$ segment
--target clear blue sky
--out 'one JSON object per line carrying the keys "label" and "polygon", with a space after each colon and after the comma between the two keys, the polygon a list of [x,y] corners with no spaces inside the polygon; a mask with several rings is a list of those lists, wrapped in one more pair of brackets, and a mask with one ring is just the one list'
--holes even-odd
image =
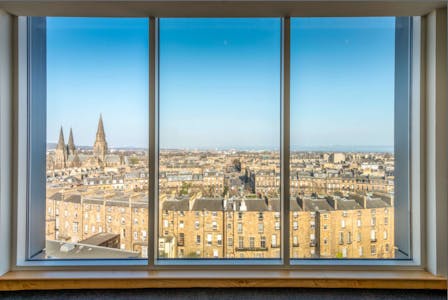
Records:
{"label": "clear blue sky", "polygon": [[57,141],[60,125],[64,127],[66,142],[68,138],[69,127],[73,128],[75,145],[92,146],[95,138],[99,115],[102,113],[108,143],[112,146],[147,146],[148,142],[148,33],[148,22],[146,18],[133,19],[105,18],[47,18],[47,141],[52,142]]}
{"label": "clear blue sky", "polygon": [[[280,19],[161,19],[160,24],[160,144],[162,148],[275,148],[279,145],[280,99]],[[394,44],[394,18],[292,19],[292,53],[291,144],[296,147],[393,146]],[[67,139],[69,127],[73,128],[76,145],[93,145],[99,113],[102,113],[108,142],[112,146],[147,146],[148,139],[148,24],[146,19],[100,18],[47,18],[48,104],[48,142],[56,142],[59,126],[63,124]]]}

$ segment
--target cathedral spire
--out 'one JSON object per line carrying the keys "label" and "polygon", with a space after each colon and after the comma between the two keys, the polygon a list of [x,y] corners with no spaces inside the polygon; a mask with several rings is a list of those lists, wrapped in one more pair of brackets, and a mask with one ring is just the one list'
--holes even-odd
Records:
{"label": "cathedral spire", "polygon": [[56,149],[61,149],[61,150],[65,148],[65,142],[64,140],[63,129],[61,125],[59,136],[58,143]]}
{"label": "cathedral spire", "polygon": [[70,128],[70,130],[68,142],[67,149],[68,147],[68,155],[74,155],[76,147],[75,149],[75,146],[73,137],[72,128]]}
{"label": "cathedral spire", "polygon": [[66,167],[67,154],[66,147],[64,139],[63,130],[62,125],[60,129],[58,144],[55,150],[55,163],[54,167],[57,169],[62,169]]}
{"label": "cathedral spire", "polygon": [[100,114],[98,125],[96,137],[97,140],[105,141],[105,135],[103,123],[102,114]]}
{"label": "cathedral spire", "polygon": [[106,152],[107,154],[108,149],[103,123],[102,114],[100,114],[96,136],[95,142],[93,148],[94,154],[95,156],[101,164],[105,163]]}

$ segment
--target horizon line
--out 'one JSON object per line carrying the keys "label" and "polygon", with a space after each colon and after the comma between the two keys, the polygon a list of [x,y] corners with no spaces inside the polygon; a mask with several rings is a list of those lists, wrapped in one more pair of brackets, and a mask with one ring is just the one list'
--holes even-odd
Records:
{"label": "horizon line", "polygon": [[[321,146],[317,145],[315,146],[294,146],[289,150],[292,152],[340,152],[355,153],[366,152],[389,153],[394,153],[394,146],[382,145],[341,145]],[[230,146],[226,147],[159,147],[159,150],[166,151],[208,151],[212,152],[233,151],[259,152],[270,151],[268,152],[276,151],[280,151],[280,147],[235,147]],[[132,146],[122,145],[124,146],[109,146],[109,150],[148,150],[150,147]],[[56,146],[57,142],[47,142],[47,151],[54,149],[48,145]],[[77,145],[76,148],[87,148],[85,149],[94,148],[91,146]]]}

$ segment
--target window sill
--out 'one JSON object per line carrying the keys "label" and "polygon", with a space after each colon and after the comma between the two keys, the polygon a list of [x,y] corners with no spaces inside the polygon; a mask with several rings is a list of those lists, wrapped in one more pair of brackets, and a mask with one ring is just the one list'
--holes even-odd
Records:
{"label": "window sill", "polygon": [[272,287],[279,288],[361,288],[384,289],[432,289],[443,290],[447,289],[447,278],[433,275],[425,271],[409,271],[404,270],[396,271],[314,271],[308,270],[292,271],[288,270],[282,271],[275,271],[269,270],[262,272],[258,270],[250,271],[222,271],[218,273],[212,270],[196,271],[191,270],[177,271],[165,270],[161,271],[16,271],[7,273],[0,277],[0,291],[25,290],[89,289],[118,289],[141,288],[191,288],[195,287],[220,288]]}

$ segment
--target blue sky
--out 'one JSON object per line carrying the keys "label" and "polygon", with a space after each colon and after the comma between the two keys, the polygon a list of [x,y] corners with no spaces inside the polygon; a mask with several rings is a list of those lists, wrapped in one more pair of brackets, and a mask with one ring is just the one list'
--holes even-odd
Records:
{"label": "blue sky", "polygon": [[[278,147],[280,126],[280,19],[160,19],[160,144],[162,148],[239,148],[254,149]],[[292,64],[291,117],[291,143],[295,148],[369,146],[393,146],[394,42],[394,18],[312,18],[292,20],[291,60]],[[67,137],[69,127],[73,128],[76,145],[93,145],[98,117],[102,112],[108,141],[111,146],[147,146],[148,139],[148,24],[146,19],[104,18],[47,18],[47,83],[48,87],[47,126],[48,142],[57,141],[58,127],[63,124]]]}
{"label": "blue sky", "polygon": [[291,21],[291,79],[292,83],[291,98],[291,144],[293,148],[324,146],[326,148],[360,148],[389,149],[393,147],[394,131],[394,118],[395,18],[296,18]]}
{"label": "blue sky", "polygon": [[112,146],[144,146],[148,144],[148,23],[147,19],[67,18],[47,18],[47,141],[52,142],[57,141],[60,125],[64,127],[66,142],[68,137],[69,128],[73,127],[74,139],[77,145],[90,146],[94,143],[99,115],[102,113],[108,143]]}

